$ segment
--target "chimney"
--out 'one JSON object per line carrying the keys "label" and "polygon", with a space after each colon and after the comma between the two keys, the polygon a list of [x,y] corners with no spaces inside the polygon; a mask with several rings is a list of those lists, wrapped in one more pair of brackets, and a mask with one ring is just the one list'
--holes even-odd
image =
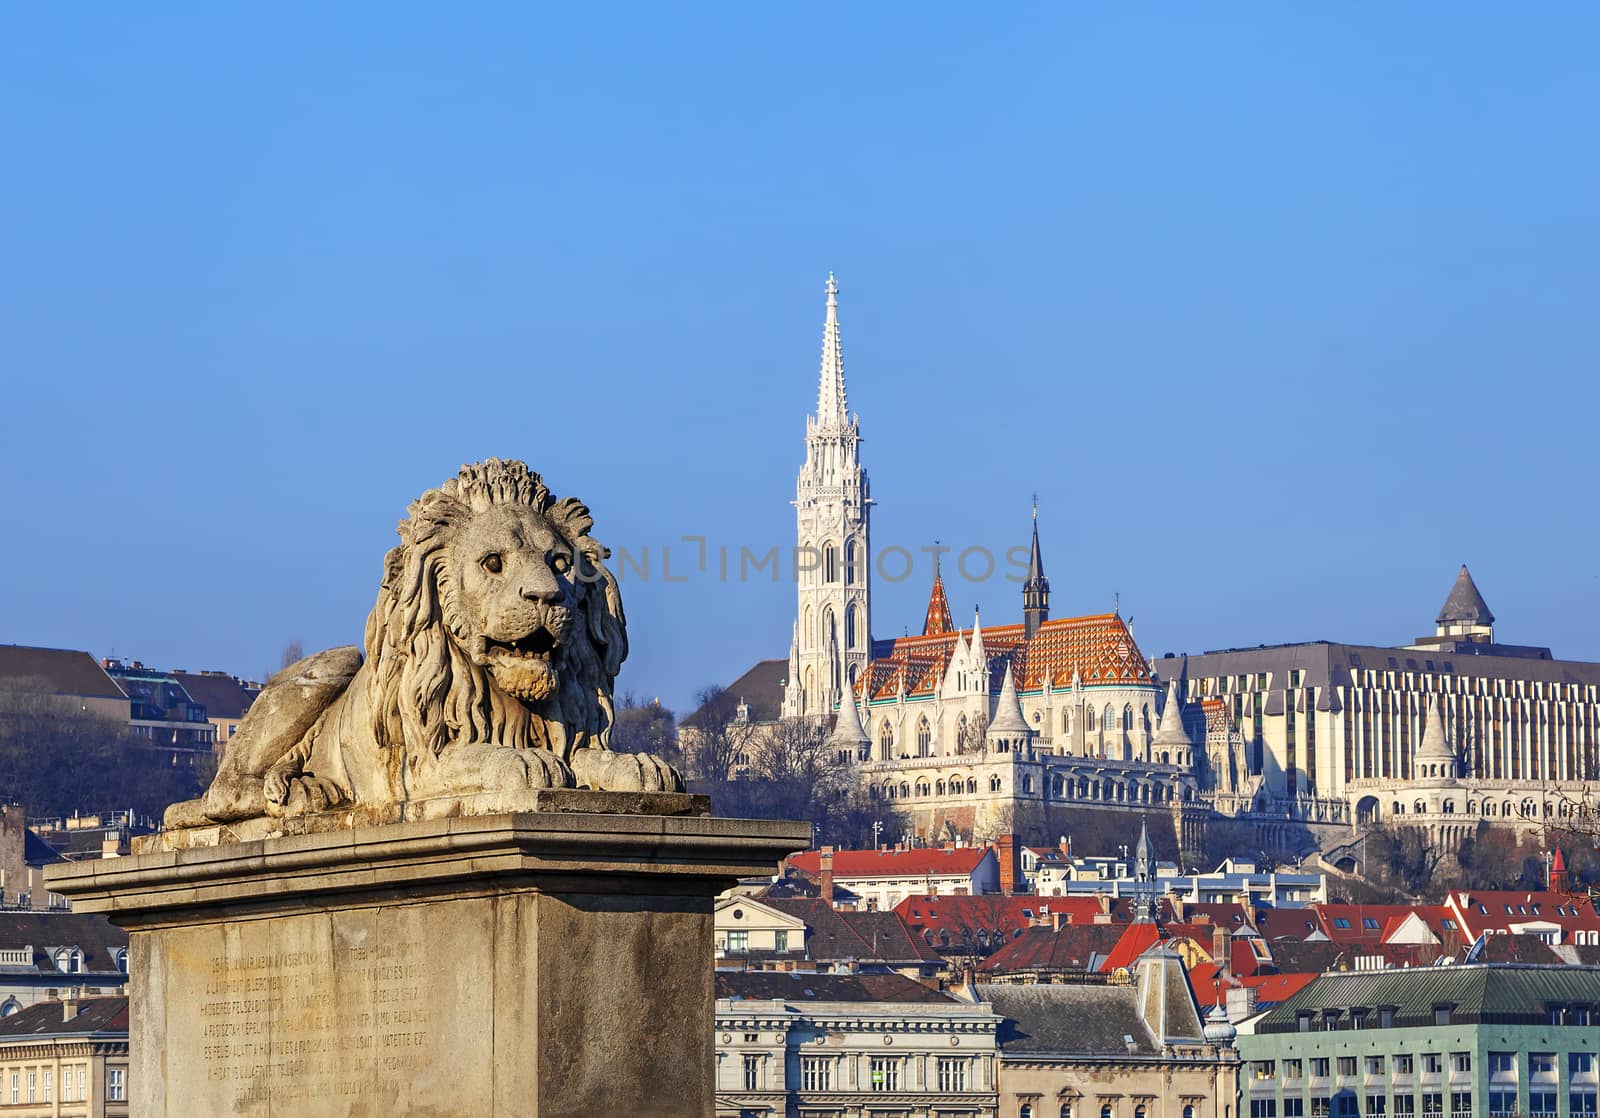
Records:
{"label": "chimney", "polygon": [[822,846],[819,856],[820,870],[820,897],[826,903],[832,906],[834,898],[834,846]]}
{"label": "chimney", "polygon": [[1063,858],[1070,861],[1071,855],[1071,845],[1069,836],[1059,836],[1058,844],[1058,848]]}
{"label": "chimney", "polygon": [[63,1014],[63,1023],[69,1023],[78,1015],[78,988],[69,988],[63,992],[62,998]]}
{"label": "chimney", "polygon": [[1221,969],[1227,966],[1231,957],[1230,946],[1231,934],[1225,926],[1218,924],[1213,927],[1211,951],[1214,963]]}
{"label": "chimney", "polygon": [[1071,914],[1057,911],[1051,913],[1051,925],[1053,930],[1059,932],[1061,928],[1071,922]]}
{"label": "chimney", "polygon": [[1013,832],[999,836],[998,849],[1000,891],[1004,895],[1010,896],[1016,893],[1021,879],[1017,841],[1017,837]]}

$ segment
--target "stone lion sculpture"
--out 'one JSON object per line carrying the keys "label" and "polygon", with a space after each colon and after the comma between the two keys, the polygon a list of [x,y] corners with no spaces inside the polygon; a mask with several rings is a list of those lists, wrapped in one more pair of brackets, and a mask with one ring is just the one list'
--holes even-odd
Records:
{"label": "stone lion sculpture", "polygon": [[459,475],[415,500],[397,529],[402,542],[388,553],[377,601],[365,624],[365,656],[354,646],[317,653],[288,667],[269,682],[232,738],[212,784],[201,797],[168,808],[166,826],[183,827],[478,793],[577,786],[617,791],[682,791],[682,775],[652,755],[612,753],[613,683],[628,648],[618,583],[603,564],[610,552],[590,536],[592,516],[576,498],[557,499],[523,462],[491,459],[461,468]]}

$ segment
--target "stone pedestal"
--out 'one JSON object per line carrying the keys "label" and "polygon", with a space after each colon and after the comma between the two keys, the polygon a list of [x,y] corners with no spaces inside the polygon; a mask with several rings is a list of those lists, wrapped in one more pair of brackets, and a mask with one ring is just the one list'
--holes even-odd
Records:
{"label": "stone pedestal", "polygon": [[[82,912],[102,912],[131,933],[132,1020],[130,1082],[134,1118],[194,1116],[483,1116],[705,1118],[713,1113],[713,899],[739,876],[772,873],[781,857],[806,845],[810,828],[802,824],[708,818],[699,798],[564,791],[525,794],[531,811],[436,818],[374,824],[339,815],[309,817],[268,836],[246,840],[217,828],[161,835],[132,857],[56,866],[48,884]],[[642,807],[681,814],[634,814]]]}

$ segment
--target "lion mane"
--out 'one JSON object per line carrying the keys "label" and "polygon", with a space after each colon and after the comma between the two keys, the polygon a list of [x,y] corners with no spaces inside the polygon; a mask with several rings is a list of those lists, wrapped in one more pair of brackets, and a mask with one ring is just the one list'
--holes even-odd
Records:
{"label": "lion mane", "polygon": [[[461,468],[459,475],[413,501],[398,529],[402,542],[387,554],[381,588],[365,629],[364,648],[368,666],[367,697],[374,738],[382,748],[409,746],[440,755],[452,741],[491,741],[514,747],[547,748],[565,760],[576,747],[607,746],[614,718],[613,684],[627,652],[626,623],[617,582],[605,563],[611,552],[590,535],[594,518],[578,498],[555,499],[540,476],[521,462],[493,459]],[[473,661],[464,648],[474,637],[465,614],[457,606],[449,559],[457,527],[495,505],[522,505],[542,515],[571,546],[578,559],[572,580],[580,598],[555,694],[530,704],[503,690],[488,670]]]}

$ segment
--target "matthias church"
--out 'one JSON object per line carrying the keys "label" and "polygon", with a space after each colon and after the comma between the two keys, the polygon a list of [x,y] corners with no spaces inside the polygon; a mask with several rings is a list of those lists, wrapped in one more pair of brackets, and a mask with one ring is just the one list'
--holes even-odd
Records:
{"label": "matthias church", "polygon": [[1082,812],[1167,812],[1182,849],[1196,852],[1207,821],[1222,816],[1252,822],[1267,847],[1297,854],[1318,850],[1349,869],[1358,865],[1360,827],[1384,820],[1424,827],[1450,847],[1467,837],[1480,820],[1536,831],[1586,812],[1584,784],[1599,777],[1600,664],[1556,661],[1548,649],[1495,643],[1489,609],[1463,566],[1432,634],[1403,649],[1315,642],[1148,659],[1119,612],[1053,617],[1036,507],[1018,620],[958,627],[936,562],[920,631],[889,639],[873,638],[871,491],[861,452],[861,418],[848,412],[837,284],[828,278],[816,413],[805,420],[805,454],[795,489],[797,556],[797,610],[787,660],[764,661],[728,687],[752,719],[801,718],[825,721],[833,748],[856,757],[865,789],[908,821],[915,842],[982,841],[1015,830],[1048,842]]}

